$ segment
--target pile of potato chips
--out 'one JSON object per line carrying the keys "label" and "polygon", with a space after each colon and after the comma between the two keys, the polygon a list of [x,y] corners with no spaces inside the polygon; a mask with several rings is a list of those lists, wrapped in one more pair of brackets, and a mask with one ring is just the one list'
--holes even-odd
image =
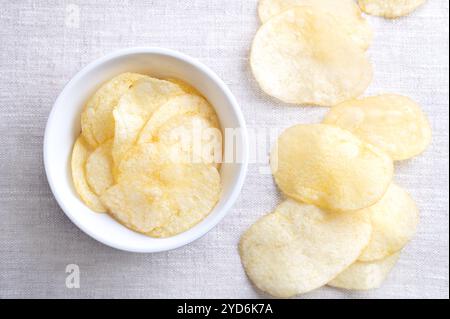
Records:
{"label": "pile of potato chips", "polygon": [[161,80],[134,73],[125,73],[117,76],[103,85],[88,101],[81,116],[82,132],[74,146],[72,157],[72,172],[75,188],[83,201],[95,212],[107,212],[118,221],[133,230],[154,237],[169,237],[180,233],[194,226],[212,211],[219,199],[221,191],[221,178],[218,170],[222,152],[222,137],[219,121],[213,107],[193,88],[178,80]]}
{"label": "pile of potato chips", "polygon": [[[418,105],[409,98],[394,94],[387,94],[357,99],[371,80],[371,69],[364,52],[370,44],[371,32],[355,2],[350,0],[261,0],[259,8],[260,19],[265,23],[258,32],[253,43],[251,62],[254,73],[264,91],[286,102],[333,106],[320,124],[296,125],[283,132],[271,154],[271,166],[276,183],[287,199],[276,208],[274,212],[260,219],[245,232],[240,241],[241,260],[249,277],[258,288],[276,297],[289,297],[313,290],[325,285],[346,289],[363,290],[378,288],[395,265],[403,248],[415,234],[419,218],[416,204],[407,192],[393,182],[394,161],[409,159],[422,153],[431,142],[431,128],[426,116]],[[391,9],[403,1],[382,1]],[[367,4],[380,1],[359,1]]]}

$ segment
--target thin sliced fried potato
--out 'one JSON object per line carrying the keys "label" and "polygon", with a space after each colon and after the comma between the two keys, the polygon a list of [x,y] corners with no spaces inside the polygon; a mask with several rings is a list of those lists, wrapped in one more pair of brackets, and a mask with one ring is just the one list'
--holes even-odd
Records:
{"label": "thin sliced fried potato", "polygon": [[343,26],[348,34],[355,42],[359,46],[364,49],[367,49],[370,45],[373,35],[372,29],[364,17],[362,17],[361,11],[357,4],[352,0],[277,0],[260,0],[258,8],[259,16],[262,23],[266,23],[271,18],[295,6],[309,6],[333,13]]}
{"label": "thin sliced fried potato", "polygon": [[147,77],[144,75],[133,73],[124,73],[115,77],[101,86],[86,104],[83,112],[81,118],[82,135],[91,147],[95,147],[114,137],[114,120],[112,112],[117,105],[120,98],[135,82]]}
{"label": "thin sliced fried potato", "polygon": [[410,99],[399,95],[389,94],[388,94],[347,101],[332,108],[327,115],[324,121],[325,124],[336,125],[350,131],[354,134],[367,142],[372,144],[387,152],[394,160],[403,160],[411,158],[423,152],[430,143],[432,134],[430,125],[426,116],[418,105]]}
{"label": "thin sliced fried potato", "polygon": [[179,86],[186,94],[189,94],[201,96],[203,95],[195,88],[186,82],[179,79],[173,78],[168,78],[166,80],[175,84]]}
{"label": "thin sliced fried potato", "polygon": [[358,213],[337,214],[324,211],[312,205],[298,203],[292,200],[287,200],[278,207],[275,212],[262,218],[248,229],[240,240],[240,251],[241,259],[247,274],[254,284],[263,291],[277,297],[289,297],[310,291],[323,286],[352,264],[370,239],[371,225],[366,215]]}
{"label": "thin sliced fried potato", "polygon": [[140,143],[146,143],[154,141],[158,137],[158,132],[164,124],[172,118],[183,115],[200,115],[209,120],[214,127],[219,127],[219,122],[214,109],[204,98],[196,95],[186,94],[173,98],[159,108],[151,117],[145,125],[140,134],[138,141]]}
{"label": "thin sliced fried potato", "polygon": [[102,144],[93,152],[89,156],[86,162],[86,178],[89,185],[92,190],[98,195],[100,195],[114,183],[113,171],[112,148],[113,141],[112,139]]}
{"label": "thin sliced fried potato", "polygon": [[419,219],[419,211],[414,201],[407,192],[395,184],[391,184],[386,193],[380,201],[371,207],[365,210],[371,217],[373,229],[371,240],[358,259],[360,261],[372,261],[382,259],[400,251],[415,235]]}
{"label": "thin sliced fried potato", "polygon": [[95,193],[92,191],[87,182],[85,170],[85,165],[88,158],[92,151],[87,143],[81,135],[75,142],[72,155],[71,164],[72,176],[75,188],[78,194],[86,205],[91,209],[96,212],[105,212],[106,210]]}
{"label": "thin sliced fried potato", "polygon": [[396,18],[408,15],[418,8],[420,6],[425,3],[426,0],[358,0],[359,5],[363,11],[370,15],[381,16],[387,18]]}
{"label": "thin sliced fried potato", "polygon": [[327,284],[333,287],[351,290],[367,290],[379,288],[383,283],[397,262],[401,253],[397,253],[380,260],[371,262],[356,262],[337,276],[337,277]]}
{"label": "thin sliced fried potato", "polygon": [[299,125],[289,128],[279,137],[278,142],[271,155],[271,166],[276,181],[281,190],[288,196],[300,201],[318,206],[328,210],[342,212],[353,211],[365,208],[374,204],[383,196],[391,182],[393,175],[393,161],[387,154],[375,147],[362,141],[346,130],[333,126],[320,124],[312,125]]}
{"label": "thin sliced fried potato", "polygon": [[345,29],[333,14],[313,8],[304,6],[292,8],[272,18],[258,30],[253,42],[251,53],[251,67],[254,75],[262,90],[268,94],[288,103],[330,106],[358,96],[363,93],[371,81],[372,77],[372,67],[363,50],[350,39]]}
{"label": "thin sliced fried potato", "polygon": [[184,91],[177,85],[170,82],[151,78],[146,78],[136,82],[122,97],[113,113],[115,121],[115,130],[113,150],[112,151],[114,163],[118,165],[123,157],[131,146],[135,143],[140,132],[153,113],[161,106],[175,96],[184,94]]}
{"label": "thin sliced fried potato", "polygon": [[220,176],[216,168],[203,164],[178,164],[162,160],[166,156],[160,145],[148,144],[140,144],[129,151],[126,158],[121,162],[118,184],[107,190],[100,198],[112,216],[131,229],[155,237],[167,237],[176,235],[194,226],[210,213],[220,198],[221,187]]}

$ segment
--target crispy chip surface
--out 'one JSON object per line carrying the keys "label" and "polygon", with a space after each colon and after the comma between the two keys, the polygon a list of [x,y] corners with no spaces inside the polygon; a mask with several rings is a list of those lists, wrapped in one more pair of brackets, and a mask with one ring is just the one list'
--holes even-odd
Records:
{"label": "crispy chip surface", "polygon": [[101,195],[106,189],[113,185],[114,181],[113,172],[112,147],[113,141],[112,139],[97,147],[89,156],[86,162],[86,178],[88,183],[90,187],[97,195]]}
{"label": "crispy chip surface", "polygon": [[420,6],[425,3],[426,0],[358,0],[359,5],[363,11],[370,15],[381,16],[387,18],[396,18],[408,15],[418,8]]}
{"label": "crispy chip surface", "polygon": [[173,97],[177,95],[181,95],[185,93],[179,86],[170,82],[151,78],[146,78],[138,81],[122,96],[116,108],[113,112],[115,123],[115,131],[113,148],[112,152],[115,165],[119,164],[121,160],[128,150],[136,141],[140,132],[152,114]]}
{"label": "crispy chip surface", "polygon": [[361,95],[372,80],[372,67],[365,54],[364,50],[354,43],[334,15],[311,7],[294,7],[272,18],[259,29],[253,41],[250,60],[253,73],[262,90],[268,94],[288,103],[331,106]]}
{"label": "crispy chip surface", "polygon": [[364,17],[362,17],[360,7],[352,0],[292,0],[259,0],[258,10],[259,16],[262,23],[266,23],[271,18],[295,6],[309,6],[333,13],[338,18],[348,34],[362,49],[367,49],[370,45],[373,35],[372,29]]}
{"label": "crispy chip surface", "polygon": [[363,262],[357,261],[341,273],[334,279],[327,284],[334,287],[351,290],[367,290],[379,288],[383,283],[397,262],[401,253],[397,253],[383,259],[371,262]]}
{"label": "crispy chip surface", "polygon": [[72,154],[71,163],[72,176],[75,188],[76,191],[86,205],[91,209],[96,212],[106,212],[106,208],[102,204],[97,196],[92,190],[89,186],[86,177],[85,168],[86,162],[92,150],[81,135],[75,142]]}
{"label": "crispy chip surface", "polygon": [[82,135],[91,147],[95,147],[114,137],[114,120],[112,112],[117,105],[122,95],[137,81],[146,77],[147,76],[135,73],[124,73],[115,77],[101,86],[87,102],[81,116]]}
{"label": "crispy chip surface", "polygon": [[418,105],[410,99],[399,95],[388,94],[347,101],[334,107],[330,110],[325,118],[324,123],[338,126],[350,131],[365,141],[374,145],[385,151],[395,160],[403,160],[411,158],[423,152],[430,143],[432,134],[430,125],[426,116]]}
{"label": "crispy chip surface", "polygon": [[412,238],[415,234],[419,220],[419,212],[414,201],[407,192],[395,184],[391,184],[386,193],[380,201],[366,210],[371,217],[373,229],[371,239],[367,247],[363,251],[359,259],[361,261],[372,261],[382,259],[400,251]]}
{"label": "crispy chip surface", "polygon": [[312,205],[298,203],[292,200],[287,200],[278,207],[275,212],[262,218],[249,228],[242,237],[240,243],[240,251],[241,259],[247,274],[254,284],[263,291],[277,297],[289,297],[316,289],[326,284],[354,262],[370,238],[371,226],[366,215],[357,213],[339,214],[324,211]]}
{"label": "crispy chip surface", "polygon": [[319,124],[311,125],[297,125],[288,129],[279,137],[278,142],[271,155],[271,163],[273,174],[278,185],[285,194],[294,199],[321,207],[328,210],[344,212],[357,210],[368,207],[374,204],[383,196],[392,180],[393,172],[393,163],[391,158],[382,151],[375,147],[362,141],[349,132],[334,126]]}

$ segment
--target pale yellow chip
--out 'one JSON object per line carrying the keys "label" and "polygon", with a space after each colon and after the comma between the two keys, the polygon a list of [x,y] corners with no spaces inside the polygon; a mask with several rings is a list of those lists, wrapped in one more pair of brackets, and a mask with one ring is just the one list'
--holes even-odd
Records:
{"label": "pale yellow chip", "polygon": [[144,75],[133,73],[124,73],[115,77],[101,86],[89,100],[86,104],[81,116],[82,135],[91,147],[95,147],[114,137],[114,120],[112,112],[117,105],[122,95],[137,81],[147,77]]}
{"label": "pale yellow chip", "polygon": [[355,44],[349,36],[340,22],[334,15],[318,9],[304,6],[292,8],[272,18],[258,30],[253,42],[251,53],[251,68],[256,79],[263,91],[270,95],[288,103],[331,106],[361,95],[372,81],[372,67],[362,48]]}
{"label": "pale yellow chip", "polygon": [[327,284],[333,287],[350,290],[367,290],[380,288],[383,283],[397,262],[401,253],[397,253],[380,260],[371,262],[356,262],[337,276],[337,277]]}
{"label": "pale yellow chip", "polygon": [[426,0],[358,0],[359,5],[363,11],[370,15],[381,16],[387,18],[396,18],[408,15],[418,8],[420,6],[425,3]]}
{"label": "pale yellow chip", "polygon": [[112,150],[112,146],[113,142],[112,139],[97,147],[95,151],[90,154],[86,162],[86,178],[89,185],[92,190],[98,195],[104,194],[104,191],[114,184],[113,169]]}
{"label": "pale yellow chip", "polygon": [[166,80],[175,84],[179,86],[185,93],[195,95],[202,96],[202,94],[194,87],[186,82],[176,78],[168,78]]}
{"label": "pale yellow chip", "polygon": [[289,197],[333,211],[345,212],[358,210],[373,205],[383,196],[391,182],[393,175],[393,161],[387,154],[375,147],[362,141],[346,130],[333,126],[321,124],[299,125],[289,128],[279,137],[278,142],[271,155],[271,166],[276,181],[281,190]]}
{"label": "pale yellow chip", "polygon": [[92,151],[87,143],[81,135],[76,141],[74,145],[71,161],[71,166],[72,176],[75,188],[75,189],[82,200],[89,208],[96,212],[105,212],[106,208],[102,204],[97,196],[92,190],[89,186],[87,182],[85,170],[85,165],[88,158]]}
{"label": "pale yellow chip", "polygon": [[201,97],[196,95],[184,94],[170,99],[170,100],[159,108],[151,117],[145,125],[140,134],[138,141],[140,143],[146,143],[154,141],[157,137],[162,126],[172,118],[183,115],[187,116],[190,115],[200,115],[209,120],[214,127],[219,127],[219,122],[215,111],[208,101]]}
{"label": "pale yellow chip", "polygon": [[213,210],[220,197],[221,187],[220,175],[215,167],[204,164],[180,164],[167,161],[167,155],[162,146],[149,143],[137,145],[131,149],[119,166],[118,184],[107,190],[100,198],[112,216],[131,229],[155,237],[166,237],[173,236],[189,229],[206,217]]}
{"label": "pale yellow chip", "polygon": [[403,160],[411,158],[423,152],[430,143],[432,134],[430,125],[426,116],[418,105],[410,99],[399,95],[388,94],[347,101],[332,108],[327,115],[323,123],[327,124],[336,125],[350,131],[362,139],[376,146],[385,151],[395,160]]}
{"label": "pale yellow chip", "polygon": [[263,291],[277,297],[289,297],[316,289],[326,284],[354,262],[370,239],[371,226],[366,215],[357,213],[337,214],[324,211],[312,205],[298,203],[292,200],[287,200],[278,207],[275,212],[262,218],[247,230],[240,242],[240,253],[242,262],[249,277],[256,286]]}
{"label": "pale yellow chip", "polygon": [[357,4],[352,0],[270,0],[260,0],[258,8],[259,16],[262,23],[266,23],[271,18],[295,6],[309,6],[333,13],[345,29],[348,34],[355,42],[359,46],[365,50],[369,47],[373,37],[373,32],[371,27],[361,13],[361,11]]}
{"label": "pale yellow chip", "polygon": [[112,152],[115,165],[119,164],[121,160],[128,150],[136,141],[140,132],[153,113],[160,107],[175,96],[184,94],[184,91],[177,85],[170,82],[151,78],[145,78],[135,83],[122,97],[113,113],[115,121],[115,130],[114,143]]}
{"label": "pale yellow chip", "polygon": [[406,191],[395,184],[391,184],[386,193],[380,201],[371,207],[365,210],[371,216],[373,231],[370,242],[364,250],[359,258],[360,261],[372,261],[382,259],[400,251],[415,235],[419,220],[419,211],[414,201]]}

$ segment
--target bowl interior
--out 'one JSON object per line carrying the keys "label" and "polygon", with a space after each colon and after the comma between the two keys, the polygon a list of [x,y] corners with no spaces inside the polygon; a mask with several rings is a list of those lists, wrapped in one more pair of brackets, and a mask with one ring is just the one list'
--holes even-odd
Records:
{"label": "bowl interior", "polygon": [[[222,219],[237,197],[243,182],[246,168],[246,146],[245,125],[232,95],[217,76],[194,60],[173,52],[163,52],[149,50],[145,52],[132,52],[110,56],[96,61],[81,71],[70,81],[56,101],[48,122],[45,136],[44,155],[48,179],[53,192],[59,204],[71,220],[86,233],[107,245],[124,250],[138,252],[154,252],[167,250],[182,246],[202,236]],[[192,85],[204,95],[215,108],[224,131],[224,144],[228,143],[234,136],[228,137],[224,130],[234,129],[238,143],[233,147],[224,149],[224,158],[230,157],[231,150],[240,156],[240,160],[223,164],[221,170],[223,192],[220,201],[208,217],[188,231],[170,238],[156,239],[133,232],[105,214],[94,213],[80,200],[73,187],[70,168],[70,161],[73,144],[80,133],[80,115],[86,101],[102,83],[123,72],[137,72],[160,78],[178,78]]]}

